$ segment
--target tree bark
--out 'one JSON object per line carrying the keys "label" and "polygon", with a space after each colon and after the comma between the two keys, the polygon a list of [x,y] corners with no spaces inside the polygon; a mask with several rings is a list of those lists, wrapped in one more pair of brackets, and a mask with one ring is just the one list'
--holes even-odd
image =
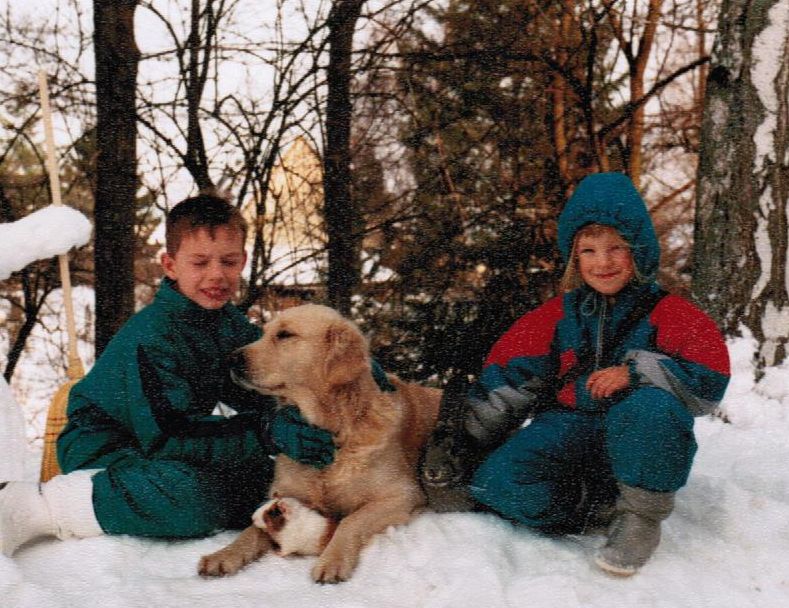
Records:
{"label": "tree bark", "polygon": [[211,43],[216,31],[216,23],[212,1],[207,2],[205,9],[206,37],[202,41],[200,35],[201,13],[199,0],[191,0],[191,30],[187,44],[189,52],[188,71],[184,76],[186,87],[187,109],[187,149],[185,157],[185,166],[193,177],[200,191],[209,191],[215,187],[210,177],[206,149],[200,121],[200,105],[207,80],[211,56]]}
{"label": "tree bark", "polygon": [[[562,181],[566,185],[572,183],[572,178],[569,167],[567,127],[565,114],[568,110],[566,102],[568,86],[565,79],[557,70],[552,77],[551,93],[552,97],[552,114],[553,122],[552,127],[558,171]],[[572,0],[564,0],[560,16],[556,24],[555,41],[554,46],[557,50],[557,64],[564,69],[567,63],[569,41],[573,18],[573,12],[574,4]]]}
{"label": "tree bark", "polygon": [[724,0],[707,84],[698,177],[692,290],[694,296],[722,327],[727,336],[737,335],[744,324],[759,342],[758,368],[779,364],[785,359],[789,332],[789,297],[787,293],[787,202],[789,198],[789,27],[789,4],[784,0],[753,2],[746,0]]}
{"label": "tree bark", "polygon": [[328,92],[326,115],[326,145],[324,153],[324,211],[328,241],[328,274],[327,287],[329,304],[344,314],[350,314],[351,297],[360,280],[359,257],[359,212],[351,197],[351,164],[350,143],[352,104],[350,99],[351,63],[354,31],[364,0],[336,0],[333,5],[329,18],[329,62],[327,68]]}
{"label": "tree bark", "polygon": [[[644,85],[647,64],[650,56],[660,16],[662,0],[650,0],[646,23],[642,36],[638,43],[638,48],[630,67],[630,100],[635,102],[643,98],[645,92]],[[636,187],[640,187],[641,181],[643,158],[643,144],[645,124],[645,105],[641,104],[634,110],[628,130],[628,173]]]}
{"label": "tree bark", "polygon": [[96,312],[95,347],[97,357],[112,337],[134,310],[135,196],[137,187],[136,164],[136,122],[135,93],[139,55],[134,36],[134,14],[138,0],[94,0],[94,40],[96,71],[97,138],[95,202],[95,278]]}
{"label": "tree bark", "polygon": [[636,187],[640,187],[643,159],[643,143],[645,123],[645,104],[640,103],[645,94],[644,80],[647,66],[661,14],[662,0],[649,0],[648,10],[642,35],[638,42],[633,38],[627,39],[619,15],[613,8],[613,2],[605,3],[613,30],[628,63],[629,70],[630,102],[638,104],[633,108],[627,130],[627,171]]}

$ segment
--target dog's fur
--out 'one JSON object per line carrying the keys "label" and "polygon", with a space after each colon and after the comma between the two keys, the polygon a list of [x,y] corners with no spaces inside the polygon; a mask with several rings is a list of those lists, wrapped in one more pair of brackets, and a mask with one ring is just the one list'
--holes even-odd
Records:
{"label": "dog's fur", "polygon": [[[296,462],[283,455],[277,457],[270,496],[295,498],[311,508],[340,520],[337,528],[312,570],[313,580],[328,583],[346,580],[355,568],[361,550],[371,537],[392,525],[405,523],[415,509],[426,502],[418,481],[416,469],[421,450],[436,423],[441,392],[389,377],[397,391],[382,392],[372,377],[367,344],[359,329],[331,308],[309,304],[283,311],[266,325],[263,338],[241,350],[245,369],[237,372],[240,381],[260,391],[280,397],[284,403],[296,404],[307,421],[332,432],[337,447],[334,462],[322,470]],[[231,574],[273,548],[271,537],[260,527],[250,526],[231,545],[200,560],[199,573],[208,576]]]}

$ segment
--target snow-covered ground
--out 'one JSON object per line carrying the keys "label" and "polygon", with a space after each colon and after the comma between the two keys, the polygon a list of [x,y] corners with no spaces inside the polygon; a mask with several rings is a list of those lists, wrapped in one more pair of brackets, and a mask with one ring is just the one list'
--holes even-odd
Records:
{"label": "snow-covered ground", "polygon": [[23,548],[13,560],[0,556],[0,603],[7,608],[49,608],[94,605],[104,608],[165,607],[387,608],[538,606],[542,608],[611,607],[716,608],[720,606],[778,608],[789,605],[789,366],[773,369],[756,385],[750,360],[755,345],[744,337],[730,343],[735,373],[723,405],[730,423],[717,418],[699,418],[696,427],[700,447],[689,484],[679,493],[675,512],[664,525],[664,539],[653,558],[633,579],[618,579],[597,571],[590,557],[604,541],[603,535],[547,538],[487,514],[421,514],[408,525],[390,529],[364,550],[358,570],[349,582],[331,586],[315,585],[309,575],[313,558],[281,558],[270,554],[235,576],[218,580],[204,580],[195,573],[200,555],[218,549],[235,536],[230,531],[202,540],[170,542],[121,537],[39,542]]}

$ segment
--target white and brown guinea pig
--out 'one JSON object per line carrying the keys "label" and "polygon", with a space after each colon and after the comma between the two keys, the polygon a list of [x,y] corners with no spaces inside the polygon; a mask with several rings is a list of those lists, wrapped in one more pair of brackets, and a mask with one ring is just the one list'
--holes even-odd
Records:
{"label": "white and brown guinea pig", "polygon": [[266,531],[274,543],[276,553],[281,556],[292,555],[319,555],[328,543],[337,527],[337,521],[307,506],[297,499],[288,497],[275,497],[262,505],[253,513],[252,520],[254,525]]}

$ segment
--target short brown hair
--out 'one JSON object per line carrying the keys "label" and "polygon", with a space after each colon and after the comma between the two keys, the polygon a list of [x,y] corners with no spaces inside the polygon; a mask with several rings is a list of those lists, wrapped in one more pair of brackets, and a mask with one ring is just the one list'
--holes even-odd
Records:
{"label": "short brown hair", "polygon": [[[560,281],[560,287],[564,292],[568,292],[580,287],[583,283],[578,267],[577,256],[577,247],[579,239],[583,236],[597,237],[608,231],[613,231],[624,240],[627,241],[616,228],[607,225],[595,223],[591,223],[580,228],[573,237],[572,243],[566,267]],[[637,266],[634,258],[633,263],[634,276],[637,281],[644,282],[644,279]]]}
{"label": "short brown hair", "polygon": [[244,240],[246,239],[247,225],[239,210],[223,198],[212,194],[201,194],[195,197],[188,198],[175,205],[168,215],[166,221],[165,237],[167,253],[172,256],[176,254],[185,235],[200,228],[206,228],[213,239],[216,228],[222,226],[238,229]]}

